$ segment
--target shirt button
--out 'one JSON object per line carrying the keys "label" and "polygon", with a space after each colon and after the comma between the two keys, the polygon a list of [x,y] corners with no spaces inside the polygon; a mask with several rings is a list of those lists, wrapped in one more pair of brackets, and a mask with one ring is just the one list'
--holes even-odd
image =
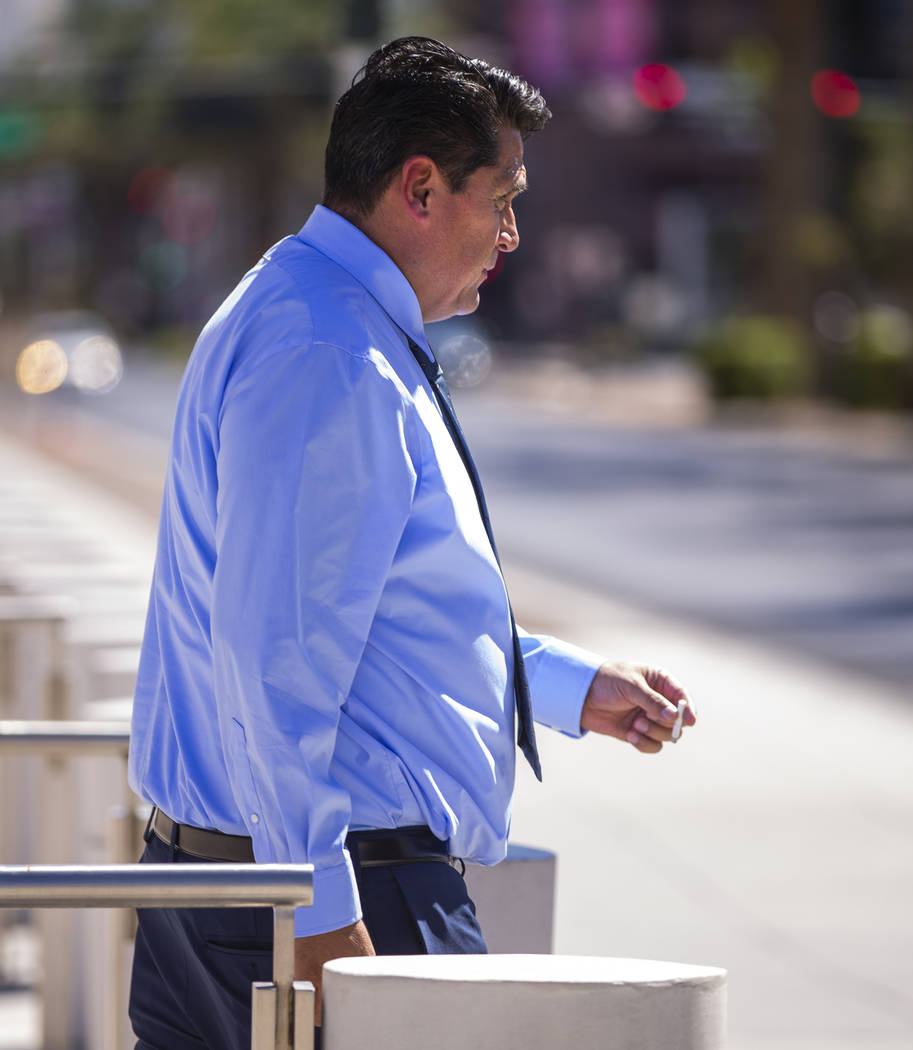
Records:
{"label": "shirt button", "polygon": [[260,819],[258,814],[254,813],[250,815],[250,819],[253,824],[258,824]]}

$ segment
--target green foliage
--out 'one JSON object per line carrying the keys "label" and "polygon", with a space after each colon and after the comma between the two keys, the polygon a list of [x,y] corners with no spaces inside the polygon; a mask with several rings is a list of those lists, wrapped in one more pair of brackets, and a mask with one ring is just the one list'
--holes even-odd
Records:
{"label": "green foliage", "polygon": [[883,305],[869,308],[860,315],[858,332],[839,362],[838,380],[837,384],[839,396],[847,403],[855,407],[897,409],[913,403],[913,322],[906,312],[894,307]]}
{"label": "green foliage", "polygon": [[27,154],[32,147],[41,137],[43,130],[40,117],[27,109],[18,108],[0,110],[0,158],[15,158],[23,154]]}
{"label": "green foliage", "polygon": [[737,37],[730,43],[726,63],[732,71],[751,84],[759,95],[767,94],[779,73],[781,65],[781,57],[776,42],[769,37],[759,34],[751,34]]}
{"label": "green foliage", "polygon": [[696,358],[709,380],[713,396],[720,400],[740,398],[771,399],[798,395],[807,391],[810,380],[810,346],[805,331],[791,320],[774,316],[756,315],[726,319],[707,333],[695,347]]}
{"label": "green foliage", "polygon": [[[81,164],[104,167],[151,155],[161,158],[216,152],[230,136],[240,134],[232,116],[235,97],[242,100],[238,120],[245,119],[244,134],[250,134],[250,123],[269,135],[273,109],[294,99],[298,113],[320,104],[328,57],[340,37],[343,7],[333,0],[196,0],[191,5],[169,0],[137,0],[113,5],[109,0],[83,0],[65,7],[53,37],[58,41],[42,60],[54,75],[46,82],[23,75],[23,93],[32,103],[31,125],[17,111],[0,110],[0,164],[26,156],[65,157]],[[59,51],[67,61],[54,69],[48,57]],[[290,120],[275,121],[284,134],[293,135]]]}
{"label": "green foliage", "polygon": [[[854,171],[847,204],[860,264],[869,282],[884,288],[902,289],[908,287],[910,259],[913,248],[913,135],[907,111],[901,108],[898,112],[886,112],[880,122],[872,121],[860,125],[859,134],[862,141],[859,163]],[[905,105],[899,97],[898,105]]]}
{"label": "green foliage", "polygon": [[195,0],[191,5],[170,0],[136,0],[129,4],[113,5],[105,0],[82,0],[68,15],[67,28],[90,63],[159,58],[167,68],[201,59],[236,58],[240,56],[275,57],[293,56],[297,51],[326,47],[338,39],[341,6],[333,0],[270,0]]}
{"label": "green foliage", "polygon": [[329,45],[338,38],[339,28],[338,23],[344,5],[335,0],[270,0],[269,4],[261,0],[197,0],[191,5],[172,5],[186,25],[192,53],[200,58],[247,53],[258,55],[290,56],[299,48],[312,48]]}

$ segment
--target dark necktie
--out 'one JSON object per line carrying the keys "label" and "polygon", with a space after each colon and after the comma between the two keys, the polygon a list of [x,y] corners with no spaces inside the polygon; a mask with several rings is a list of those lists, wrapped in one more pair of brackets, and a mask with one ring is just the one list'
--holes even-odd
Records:
{"label": "dark necktie", "polygon": [[[496,559],[500,565],[483,491],[478,474],[456,416],[447,384],[438,363],[429,359],[425,352],[407,335],[410,348],[431,386],[447,428],[464,464],[473,486],[482,520]],[[514,687],[517,716],[517,743],[533,770],[538,780],[542,780],[541,768],[536,744],[529,689],[516,625],[512,610],[508,601],[511,627],[514,659]]]}

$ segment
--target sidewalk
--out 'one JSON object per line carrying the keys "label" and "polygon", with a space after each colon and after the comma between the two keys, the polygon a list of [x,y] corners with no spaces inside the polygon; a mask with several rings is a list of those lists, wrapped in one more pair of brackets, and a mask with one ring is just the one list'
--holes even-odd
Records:
{"label": "sidewalk", "polygon": [[725,966],[729,971],[730,1050],[908,1050],[913,1043],[913,902],[913,842],[911,838],[913,719],[909,698],[869,680],[741,643],[714,632],[640,612],[506,565],[519,618],[530,629],[546,629],[609,655],[660,662],[687,684],[698,707],[699,723],[659,756],[642,756],[619,743],[591,738],[578,743],[542,732],[543,786],[521,771],[512,833],[517,841],[547,845],[559,854],[557,952],[643,957]]}
{"label": "sidewalk", "polygon": [[[908,1050],[913,1043],[913,972],[909,947],[913,940],[913,842],[909,833],[913,814],[913,711],[908,698],[879,683],[730,639],[723,634],[634,610],[505,560],[518,617],[530,630],[547,630],[613,657],[661,662],[688,685],[698,706],[700,723],[660,756],[641,756],[625,745],[593,738],[578,742],[540,732],[545,784],[520,771],[513,829],[514,840],[558,851],[557,952],[665,959],[724,966],[730,970],[730,1050]],[[154,524],[152,501],[139,512],[0,431],[0,469],[24,472],[31,485],[136,549],[151,548]],[[31,999],[0,992],[0,1047],[27,1050],[36,1046]],[[21,1041],[9,1042],[17,1022]]]}
{"label": "sidewalk", "polygon": [[[27,442],[0,431],[0,502],[7,517],[25,527],[30,518],[38,537],[52,535],[81,544],[87,540],[103,546],[109,563],[129,566],[137,580],[151,579],[156,529],[154,518],[89,482],[86,477],[40,453]],[[40,1002],[33,988],[39,974],[35,938],[30,929],[18,924],[6,938],[0,929],[0,975],[11,983],[0,983],[0,1050],[36,1050],[40,1045]],[[16,806],[16,798],[0,798],[3,806]],[[0,560],[15,553],[0,545]],[[74,562],[72,553],[64,558]]]}

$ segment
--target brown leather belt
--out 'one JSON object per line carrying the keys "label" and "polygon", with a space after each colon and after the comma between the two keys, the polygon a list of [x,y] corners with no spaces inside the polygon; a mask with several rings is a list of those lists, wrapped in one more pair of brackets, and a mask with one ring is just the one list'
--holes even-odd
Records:
{"label": "brown leather belt", "polygon": [[[440,861],[454,865],[463,863],[448,854],[445,843],[436,838],[425,825],[388,830],[353,831],[347,835],[346,844],[355,863],[363,868],[397,864]],[[251,863],[255,861],[251,837],[233,835],[183,824],[178,824],[156,807],[151,813],[147,834],[152,833],[163,842],[194,856],[213,861],[236,863]]]}
{"label": "brown leather belt", "polygon": [[213,861],[237,863],[251,863],[255,861],[251,837],[226,834],[213,830],[202,829],[183,824],[178,824],[157,808],[153,809],[148,828],[160,840],[188,854]]}
{"label": "brown leather belt", "polygon": [[439,861],[454,865],[463,863],[448,854],[446,844],[434,836],[427,826],[411,826],[397,829],[354,831],[347,835],[346,844],[354,863],[363,868],[377,867],[387,865]]}

